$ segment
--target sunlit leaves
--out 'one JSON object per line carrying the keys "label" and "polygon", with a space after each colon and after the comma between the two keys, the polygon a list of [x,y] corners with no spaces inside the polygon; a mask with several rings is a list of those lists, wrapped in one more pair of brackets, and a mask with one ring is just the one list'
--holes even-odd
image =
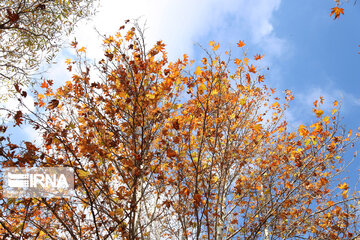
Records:
{"label": "sunlit leaves", "polygon": [[256,66],[250,65],[252,66],[248,66],[248,71],[252,73],[256,73]]}
{"label": "sunlit leaves", "polygon": [[[95,67],[79,60],[67,60],[69,66],[75,64],[82,67],[57,90],[53,90],[51,80],[41,82],[42,91],[37,96],[37,107],[46,110],[44,115],[28,116],[23,113],[9,111],[16,125],[22,125],[25,119],[42,133],[42,145],[25,143],[23,148],[0,139],[5,165],[34,164],[50,166],[63,165],[74,167],[76,177],[77,203],[43,199],[41,211],[28,214],[32,222],[18,218],[12,221],[13,225],[40,223],[39,214],[49,216],[41,227],[54,234],[60,233],[70,239],[104,239],[110,236],[122,239],[200,239],[204,236],[208,239],[292,239],[298,235],[322,239],[347,239],[352,234],[358,233],[354,226],[358,224],[350,204],[355,204],[349,183],[336,180],[345,147],[357,140],[350,133],[339,131],[337,114],[329,115],[331,111],[322,106],[327,100],[321,97],[314,104],[314,117],[311,123],[296,127],[286,121],[286,109],[294,97],[290,89],[275,95],[275,89],[264,86],[265,78],[256,62],[261,60],[262,54],[250,59],[244,50],[242,56],[232,57],[230,51],[223,60],[218,43],[211,41],[204,57],[195,62],[186,55],[175,62],[168,62],[164,43],[159,41],[145,52],[142,32],[125,24],[119,33],[105,38],[105,57],[95,66],[100,76],[95,78],[90,73]],[[14,208],[11,202],[7,202],[7,215],[22,216],[24,204]],[[85,49],[80,48],[76,51],[80,56]],[[38,225],[33,224],[34,233],[39,230]],[[246,46],[241,40],[238,47]],[[334,102],[334,109],[338,109],[338,104]],[[59,224],[56,229],[50,223]],[[17,86],[17,92],[23,91]],[[65,213],[57,217],[58,212]]]}
{"label": "sunlit leaves", "polygon": [[344,16],[344,11],[343,13],[344,9],[342,8],[340,8],[337,6],[333,8],[332,7],[330,16],[334,15],[334,19],[335,19],[339,18],[342,13]]}
{"label": "sunlit leaves", "polygon": [[86,49],[85,47],[82,47],[76,51],[80,52],[78,53],[84,53]]}
{"label": "sunlit leaves", "polygon": [[196,71],[194,73],[197,75],[201,75],[202,73],[202,67],[198,66],[196,69]]}
{"label": "sunlit leaves", "polygon": [[238,47],[240,48],[244,46],[245,46],[245,42],[243,41],[239,41],[237,44]]}
{"label": "sunlit leaves", "polygon": [[256,54],[254,57],[255,60],[261,60],[264,56],[265,55]]}

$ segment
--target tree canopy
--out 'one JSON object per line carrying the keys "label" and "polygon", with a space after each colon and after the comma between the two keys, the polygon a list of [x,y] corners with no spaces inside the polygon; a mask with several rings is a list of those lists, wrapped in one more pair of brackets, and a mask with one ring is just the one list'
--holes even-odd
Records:
{"label": "tree canopy", "polygon": [[[30,74],[34,72],[44,60],[50,61],[63,43],[62,35],[70,33],[73,29],[75,23],[81,19],[93,13],[93,8],[94,0],[2,0],[0,3],[0,80],[2,85],[6,90],[10,91],[14,90],[13,83],[28,85],[31,79]],[[6,93],[1,96],[3,99],[7,97]]]}
{"label": "tree canopy", "polygon": [[[68,70],[73,72],[73,77],[57,90],[53,89],[51,80],[45,80],[41,85],[43,92],[37,93],[37,110],[29,114],[9,109],[1,109],[14,118],[14,125],[30,124],[41,134],[43,144],[37,145],[30,142],[15,144],[3,134],[0,151],[2,167],[59,166],[73,167],[75,171],[75,195],[70,198],[0,199],[0,233],[11,239],[133,239],[354,239],[359,236],[359,193],[351,189],[348,183],[337,177],[343,164],[351,161],[342,158],[344,151],[357,141],[359,135],[341,128],[338,115],[339,105],[337,101],[333,102],[333,110],[327,114],[322,108],[324,98],[314,102],[314,120],[312,124],[304,124],[295,129],[289,127],[284,115],[293,96],[288,89],[282,98],[274,96],[275,90],[267,86],[257,63],[263,57],[259,53],[250,59],[245,52],[243,56],[233,57],[230,52],[220,53],[218,42],[210,41],[210,49],[204,48],[205,56],[199,64],[185,56],[175,62],[168,62],[164,43],[160,41],[147,51],[142,30],[136,25],[121,27],[121,31],[104,39],[105,57],[94,67],[81,59],[68,61]],[[73,44],[80,56],[86,50]],[[243,40],[236,45],[242,50],[245,45]],[[10,126],[1,126],[3,133]]]}

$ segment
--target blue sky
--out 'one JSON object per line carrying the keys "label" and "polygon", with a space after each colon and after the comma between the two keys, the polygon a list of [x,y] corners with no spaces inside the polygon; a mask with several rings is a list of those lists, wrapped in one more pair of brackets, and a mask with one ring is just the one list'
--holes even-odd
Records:
{"label": "blue sky", "polygon": [[[343,5],[345,14],[335,21],[330,16],[330,8],[334,7],[335,2],[331,0],[316,1],[312,0],[293,1],[289,0],[229,0],[225,1],[209,0],[184,0],[180,1],[154,0],[102,0],[98,13],[91,21],[80,22],[74,34],[69,41],[76,37],[80,46],[86,46],[88,57],[98,59],[102,57],[101,41],[94,29],[95,26],[101,34],[114,34],[125,19],[132,19],[141,17],[141,21],[146,22],[146,41],[150,45],[161,38],[167,45],[170,60],[174,60],[186,52],[192,58],[198,58],[203,56],[203,52],[196,44],[208,46],[209,41],[214,40],[220,43],[222,50],[231,49],[233,56],[241,55],[235,44],[240,40],[245,40],[247,49],[250,56],[260,53],[265,55],[263,62],[264,72],[269,86],[277,88],[278,92],[288,89],[293,91],[295,98],[287,115],[288,119],[293,126],[303,123],[310,123],[312,114],[312,101],[321,96],[328,100],[328,108],[334,99],[342,100],[342,109],[343,123],[346,128],[356,130],[360,123],[360,53],[360,25],[360,4],[353,6],[352,1]],[[71,79],[64,63],[65,59],[72,58],[71,50],[63,49],[56,60],[58,63],[51,67],[46,76],[59,84]],[[25,131],[32,137],[36,137],[35,133],[28,127]],[[352,165],[355,169],[360,169],[360,164],[358,160]],[[354,172],[350,175],[358,179],[358,173]]]}

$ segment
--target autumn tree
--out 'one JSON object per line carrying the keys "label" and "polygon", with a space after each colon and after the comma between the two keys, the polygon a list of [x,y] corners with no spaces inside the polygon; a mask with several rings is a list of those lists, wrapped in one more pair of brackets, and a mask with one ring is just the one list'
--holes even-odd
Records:
{"label": "autumn tree", "polygon": [[[265,78],[256,63],[264,56],[258,54],[250,60],[245,51],[243,57],[233,58],[229,52],[220,53],[219,44],[212,41],[201,62],[197,65],[185,55],[175,62],[168,62],[164,43],[158,42],[151,49],[146,49],[143,33],[135,23],[130,26],[122,26],[120,32],[104,40],[105,56],[96,66],[91,66],[82,57],[84,49],[73,43],[80,55],[79,60],[68,61],[68,70],[74,72],[72,79],[59,89],[53,90],[51,79],[42,83],[43,92],[37,94],[37,110],[27,115],[22,112],[3,109],[14,121],[14,125],[21,126],[25,123],[32,125],[42,136],[42,146],[27,141],[20,144],[12,143],[10,137],[1,137],[1,167],[18,166],[67,166],[75,169],[75,195],[70,198],[1,199],[0,232],[6,239],[229,239],[356,239],[359,235],[358,193],[339,177],[343,164],[351,161],[342,158],[346,149],[357,141],[359,135],[346,132],[340,127],[337,101],[333,103],[334,109],[327,114],[322,109],[323,99],[314,102],[314,121],[310,124],[304,124],[295,129],[289,127],[284,115],[293,96],[289,90],[281,99],[275,96],[275,90],[264,85]],[[245,43],[241,40],[237,46],[244,50]],[[10,125],[0,127],[5,132]]]}
{"label": "autumn tree", "polygon": [[[85,17],[93,13],[93,7],[94,0],[2,0],[0,3],[0,80],[4,90],[13,91],[13,83],[28,85],[31,80],[29,74],[37,70],[41,62],[44,60],[50,61],[63,42],[62,35],[70,33],[73,29],[76,22]],[[5,99],[8,94],[3,94],[2,98]]]}

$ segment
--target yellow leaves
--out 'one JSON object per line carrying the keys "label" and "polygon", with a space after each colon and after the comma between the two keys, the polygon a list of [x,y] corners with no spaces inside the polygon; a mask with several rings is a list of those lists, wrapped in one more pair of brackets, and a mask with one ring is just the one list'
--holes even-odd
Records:
{"label": "yellow leaves", "polygon": [[338,106],[338,101],[335,100],[333,103],[334,108],[335,107]]}
{"label": "yellow leaves", "polygon": [[[269,94],[276,90],[260,86],[265,76],[257,74],[254,59],[234,60],[245,69],[239,77],[217,58],[215,67],[210,65],[213,59],[209,58],[198,65],[191,66],[194,74],[181,70],[182,66],[190,67],[181,61],[172,65],[160,64],[154,59],[149,61],[146,69],[141,69],[141,59],[134,60],[134,66],[138,67],[141,74],[135,73],[133,79],[129,77],[132,73],[123,65],[108,76],[109,84],[103,84],[95,90],[99,92],[94,98],[91,93],[82,91],[82,78],[73,81],[73,92],[67,91],[69,96],[57,96],[65,110],[67,103],[74,102],[73,96],[89,101],[92,105],[79,105],[81,112],[74,107],[76,119],[72,128],[66,127],[66,131],[75,133],[79,129],[79,138],[83,135],[82,150],[73,152],[90,161],[89,168],[77,172],[80,177],[90,177],[96,179],[97,165],[91,166],[92,159],[111,164],[114,160],[119,161],[119,170],[125,177],[119,177],[118,171],[111,172],[105,171],[108,165],[104,164],[99,168],[124,185],[121,179],[131,182],[135,176],[155,184],[160,183],[165,190],[152,187],[148,190],[157,189],[167,201],[166,191],[172,191],[182,202],[167,202],[175,207],[187,206],[186,214],[191,213],[194,204],[199,205],[209,200],[214,208],[221,207],[222,203],[216,205],[213,198],[222,196],[216,188],[230,174],[220,175],[223,166],[235,169],[234,185],[239,202],[245,199],[249,203],[235,206],[238,202],[231,199],[234,195],[230,196],[229,201],[236,207],[251,205],[257,209],[256,202],[260,200],[264,203],[289,193],[289,199],[283,206],[295,205],[297,217],[308,214],[300,208],[306,204],[299,201],[306,201],[313,193],[322,194],[330,178],[322,172],[330,171],[331,160],[339,153],[334,150],[329,158],[328,142],[324,142],[325,134],[316,134],[311,127],[301,125],[298,131],[289,132],[286,122],[281,119],[285,107],[280,99],[275,101]],[[180,101],[168,95],[174,94],[173,87],[179,85],[179,97],[182,97],[181,86],[186,92],[190,89],[207,94],[190,94]],[[139,136],[151,151],[140,156],[136,153],[135,140]],[[201,184],[195,191],[195,177],[199,178],[200,182],[209,180],[209,186],[214,194],[205,194]],[[117,130],[113,132],[111,127],[104,127],[95,113],[99,110]],[[314,127],[319,129],[330,121],[331,117],[322,117]],[[117,217],[124,215],[125,209],[115,208],[110,214]],[[249,85],[243,84],[246,73],[252,81]],[[133,109],[135,105],[141,107],[134,111],[127,111],[126,106]],[[273,111],[277,114],[276,122],[271,122]],[[126,191],[117,191],[127,201]],[[227,139],[231,140],[229,152],[226,147]],[[78,138],[73,138],[74,146],[79,145]],[[140,89],[136,102],[134,90]],[[141,89],[136,85],[145,78]],[[141,161],[141,168],[135,168],[137,161]],[[212,218],[215,211],[210,211],[206,213]],[[212,41],[209,45],[216,48],[217,44]],[[321,172],[322,160],[326,169]],[[130,120],[127,112],[135,115]],[[347,189],[337,190],[338,195]],[[260,194],[253,194],[254,189],[258,190]],[[72,82],[68,82],[64,88],[68,88]],[[290,91],[285,91],[288,96],[292,95]],[[291,216],[284,216],[291,222]],[[316,155],[320,147],[321,153]],[[340,188],[347,188],[341,184]],[[263,56],[257,55],[259,59]]]}
{"label": "yellow leaves", "polygon": [[86,49],[85,47],[81,47],[81,48],[77,50],[77,52],[82,53],[84,53]]}
{"label": "yellow leaves", "polygon": [[279,108],[280,106],[281,105],[277,102],[276,102],[272,104],[272,107],[275,108]]}
{"label": "yellow leaves", "polygon": [[300,148],[298,148],[297,147],[296,152],[299,153],[303,152],[304,149]]}
{"label": "yellow leaves", "polygon": [[71,62],[71,59],[69,58],[68,59],[67,58],[65,62],[68,66]]}
{"label": "yellow leaves", "polygon": [[182,83],[182,79],[181,78],[178,78],[177,80],[176,78],[175,85],[180,85]]}
{"label": "yellow leaves", "polygon": [[244,98],[240,99],[239,103],[242,105],[245,105],[247,100],[247,99],[246,95]]}
{"label": "yellow leaves", "polygon": [[260,132],[262,129],[262,125],[260,124],[255,124],[250,127],[256,132]]}
{"label": "yellow leaves", "polygon": [[82,170],[78,170],[78,175],[81,177],[87,177],[91,174],[89,172]]}
{"label": "yellow leaves", "polygon": [[338,188],[342,190],[348,190],[349,189],[349,185],[345,182],[344,183],[339,185]]}
{"label": "yellow leaves", "polygon": [[337,109],[333,109],[332,111],[332,115],[334,115],[337,111]]}
{"label": "yellow leaves", "polygon": [[300,125],[300,126],[298,130],[300,136],[305,137],[309,134],[309,132],[304,125]]}
{"label": "yellow leaves", "polygon": [[319,119],[321,117],[324,112],[322,109],[317,109],[319,110],[315,110],[316,115]]}
{"label": "yellow leaves", "polygon": [[312,131],[317,132],[321,132],[323,130],[323,126],[321,122],[316,122],[318,123],[315,123],[310,126],[312,128],[316,128]]}
{"label": "yellow leaves", "polygon": [[119,216],[117,217],[122,216],[123,216],[123,208],[116,208],[115,211],[111,211],[110,214],[112,216]]}
{"label": "yellow leaves", "polygon": [[110,36],[103,41],[105,45],[106,44],[112,44],[110,43],[114,42],[114,38],[111,36]]}
{"label": "yellow leaves", "polygon": [[219,43],[217,44],[215,44],[215,41],[212,41],[208,44],[213,47],[212,50],[214,51],[218,50],[218,49],[220,45]]}
{"label": "yellow leaves", "polygon": [[147,94],[146,93],[146,97],[150,99],[155,99],[155,95],[153,94],[149,94],[151,93]]}
{"label": "yellow leaves", "polygon": [[[248,65],[249,60],[246,56],[243,60],[244,64],[247,65]],[[249,71],[250,71],[250,70],[249,69]]]}
{"label": "yellow leaves", "polygon": [[198,90],[202,91],[206,91],[207,89],[207,88],[204,83],[201,83],[198,88]]}
{"label": "yellow leaves", "polygon": [[42,94],[39,94],[37,95],[38,99],[44,99],[46,97]]}
{"label": "yellow leaves", "polygon": [[211,91],[211,95],[213,96],[218,94],[218,90],[215,89]]}
{"label": "yellow leaves", "polygon": [[195,73],[194,71],[195,75],[199,75],[199,77],[202,73],[202,67],[198,66],[196,69]]}
{"label": "yellow leaves", "polygon": [[330,120],[329,116],[327,116],[323,118],[323,121],[327,126],[330,122]]}
{"label": "yellow leaves", "polygon": [[349,186],[345,181],[344,183],[339,185],[338,188],[345,191],[342,192],[343,199],[344,197],[345,199],[348,198],[348,193],[347,195],[349,187]]}
{"label": "yellow leaves", "polygon": [[238,47],[240,48],[246,45],[244,42],[245,41],[239,41],[237,44]]}
{"label": "yellow leaves", "polygon": [[121,37],[121,33],[120,32],[116,32],[115,37],[118,39],[122,38]]}
{"label": "yellow leaves", "polygon": [[219,44],[215,44],[212,49],[214,51],[218,50],[219,46]]}
{"label": "yellow leaves", "polygon": [[330,10],[332,10],[330,16],[334,15],[334,20],[340,17],[340,14],[343,14],[344,16],[344,11],[343,13],[344,9],[343,8],[339,8],[338,6],[335,7]]}

